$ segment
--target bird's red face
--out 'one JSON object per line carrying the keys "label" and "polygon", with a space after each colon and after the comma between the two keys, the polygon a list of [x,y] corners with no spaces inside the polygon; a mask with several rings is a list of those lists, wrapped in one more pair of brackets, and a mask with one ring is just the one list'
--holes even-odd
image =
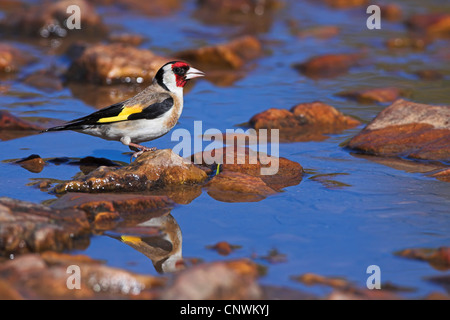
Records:
{"label": "bird's red face", "polygon": [[198,77],[204,76],[204,73],[201,71],[189,66],[187,63],[179,61],[172,63],[172,71],[175,76],[176,86],[179,87],[184,87],[186,84],[188,80]]}

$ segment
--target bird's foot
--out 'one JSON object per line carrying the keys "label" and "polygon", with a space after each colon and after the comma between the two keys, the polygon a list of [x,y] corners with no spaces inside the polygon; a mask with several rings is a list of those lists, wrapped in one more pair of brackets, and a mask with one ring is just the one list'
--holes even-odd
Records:
{"label": "bird's foot", "polygon": [[150,148],[140,145],[132,143],[129,144],[130,149],[137,152],[134,152],[131,157],[130,162],[132,162],[133,158],[137,158],[138,157],[145,152],[158,150],[157,149],[156,147],[152,147]]}

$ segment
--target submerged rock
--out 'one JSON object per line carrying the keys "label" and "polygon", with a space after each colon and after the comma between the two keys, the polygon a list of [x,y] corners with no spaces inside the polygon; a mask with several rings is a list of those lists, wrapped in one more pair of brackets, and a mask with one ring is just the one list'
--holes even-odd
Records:
{"label": "submerged rock", "polygon": [[[51,252],[46,252],[41,255],[29,254],[19,257],[0,265],[0,277],[9,289],[7,293],[0,287],[0,296],[6,296],[10,299],[130,299],[149,299],[156,295],[152,292],[166,284],[164,279],[146,275],[137,274],[120,269],[106,266],[101,263],[86,256],[80,255],[73,256],[65,254],[58,254]],[[78,278],[74,277],[76,271],[80,273]]]}
{"label": "submerged rock", "polygon": [[334,8],[338,8],[342,9],[343,8],[349,8],[362,6],[367,4],[368,2],[368,0],[323,0],[326,4]]}
{"label": "submerged rock", "polygon": [[258,57],[262,54],[262,45],[259,39],[253,36],[242,36],[225,43],[186,50],[176,53],[175,56],[181,59],[188,61],[203,71],[207,72],[206,79],[218,85],[229,85],[245,75],[240,71],[249,61]]}
{"label": "submerged rock", "polygon": [[158,216],[170,210],[175,205],[168,197],[164,196],[129,194],[104,194],[100,196],[95,194],[81,193],[67,193],[51,204],[51,208],[60,210],[71,209],[77,209],[85,212],[94,229],[99,230],[106,230],[128,226],[133,226],[146,221],[153,217]]}
{"label": "submerged rock", "polygon": [[137,13],[152,16],[158,17],[167,15],[173,13],[180,8],[182,4],[182,0],[154,0],[150,1],[132,0],[92,0],[95,4],[102,5],[115,5],[122,9],[134,11]]}
{"label": "submerged rock", "polygon": [[22,159],[14,162],[18,164],[22,167],[29,171],[34,173],[38,173],[42,171],[45,165],[45,161],[38,155],[34,154]]}
{"label": "submerged rock", "polygon": [[258,274],[257,265],[248,260],[243,259],[230,261],[206,263],[194,266],[177,274],[172,284],[161,293],[160,299],[167,300],[218,300],[232,300],[239,299],[250,300],[262,298],[262,291],[256,281]]}
{"label": "submerged rock", "polygon": [[303,168],[296,162],[280,157],[270,156],[261,152],[256,152],[248,148],[237,146],[227,146],[227,147],[205,151],[192,155],[191,160],[212,172],[217,172],[218,164],[220,173],[216,175],[204,186],[210,196],[219,201],[230,202],[251,202],[263,200],[268,196],[275,194],[285,187],[296,185],[301,182],[303,173]]}
{"label": "submerged rock", "polygon": [[207,178],[206,173],[188,161],[175,154],[169,149],[164,149],[151,152],[146,152],[141,155],[131,164],[118,168],[110,167],[100,167],[87,175],[82,175],[75,180],[63,183],[55,187],[54,191],[57,193],[74,192],[133,192],[158,189],[162,188],[201,183]]}
{"label": "submerged rock", "polygon": [[99,84],[132,83],[150,83],[161,66],[173,59],[162,57],[155,54],[149,50],[141,49],[131,46],[117,43],[111,44],[98,44],[86,47],[78,57],[72,63],[66,74],[67,79],[71,81],[86,81],[90,83]]}
{"label": "submerged rock", "polygon": [[80,247],[84,247],[89,241],[87,237],[90,232],[90,227],[88,221],[84,212],[75,209],[63,210],[52,209],[42,205],[16,200],[4,197],[0,199],[0,255],[33,252],[42,252],[48,250],[60,251]]}
{"label": "submerged rock", "polygon": [[450,36],[450,14],[446,13],[427,13],[423,14],[417,14],[410,17],[406,22],[407,27],[411,30],[417,32],[430,34],[434,36]]}
{"label": "submerged rock", "polygon": [[[26,6],[11,12],[0,22],[0,28],[4,33],[12,35],[31,36],[39,36],[44,38],[53,37],[62,38],[76,35],[83,38],[90,37],[101,37],[106,33],[106,29],[102,22],[99,14],[97,14],[93,6],[88,2],[84,0],[61,0],[54,2],[47,2],[34,5]],[[68,6],[75,5],[79,7],[80,11],[79,17],[80,21],[80,29],[67,27],[66,22],[73,12],[67,14]]]}
{"label": "submerged rock", "polygon": [[338,93],[337,96],[345,97],[351,99],[353,99],[359,102],[365,103],[376,102],[384,103],[385,102],[392,102],[396,100],[404,94],[402,90],[398,88],[394,87],[385,87],[383,88],[379,88],[367,89],[355,91],[346,91]]}
{"label": "submerged rock", "polygon": [[20,50],[14,46],[7,43],[0,43],[0,73],[4,73],[16,72],[20,70],[24,66],[32,62],[34,59],[31,55]]}
{"label": "submerged rock", "polygon": [[433,106],[411,102],[400,99],[385,109],[360,132],[347,143],[347,147],[364,153],[382,156],[398,156],[416,159],[450,161],[450,123],[448,120],[450,117],[450,106]]}
{"label": "submerged rock", "polygon": [[269,187],[260,177],[256,177],[245,173],[229,171],[224,171],[218,175],[214,176],[205,186],[209,195],[216,200],[224,202],[254,202],[262,200],[268,196],[276,194],[276,191]]}
{"label": "submerged rock", "polygon": [[343,74],[347,73],[350,68],[361,64],[361,61],[365,54],[359,53],[350,53],[348,54],[327,54],[313,57],[306,61],[302,63],[298,63],[293,65],[294,68],[298,70],[305,75],[312,78],[321,78],[334,77]]}
{"label": "submerged rock", "polygon": [[45,127],[15,116],[8,112],[9,111],[0,110],[0,140],[4,140],[4,141],[12,139],[19,138],[24,136],[36,134],[45,129]]}
{"label": "submerged rock", "polygon": [[275,11],[283,6],[283,1],[277,0],[266,0],[262,1],[248,0],[199,0],[197,3],[197,9],[194,13],[194,17],[208,24],[231,24],[235,27],[239,28],[241,32],[240,34],[244,33],[253,34],[257,32],[268,32],[273,22],[273,15]]}
{"label": "submerged rock", "polygon": [[[223,148],[210,150],[194,154],[191,159],[196,163],[200,164],[205,167],[211,168],[212,172],[217,170],[217,164],[220,164],[220,173],[229,172],[241,173],[247,175],[260,178],[269,188],[279,192],[283,188],[299,184],[302,180],[303,170],[302,166],[298,163],[282,157],[271,156],[261,152],[257,152],[245,147],[234,146],[227,146]],[[228,179],[238,179],[239,175],[227,175]],[[259,184],[259,180],[252,180],[256,183]],[[212,178],[210,182],[214,183]],[[211,186],[211,183],[207,185]],[[270,191],[268,188],[266,191]]]}
{"label": "submerged rock", "polygon": [[265,129],[279,129],[280,141],[318,141],[326,139],[326,134],[334,134],[360,125],[360,122],[352,117],[346,116],[331,106],[321,102],[314,102],[310,103],[302,103],[292,107],[290,111],[285,109],[278,109],[272,108],[255,115],[249,120],[249,125],[256,130]]}
{"label": "submerged rock", "polygon": [[424,261],[428,262],[433,267],[438,270],[450,270],[450,247],[441,247],[436,249],[428,248],[416,248],[406,249],[396,252],[395,255],[400,256],[406,258]]}

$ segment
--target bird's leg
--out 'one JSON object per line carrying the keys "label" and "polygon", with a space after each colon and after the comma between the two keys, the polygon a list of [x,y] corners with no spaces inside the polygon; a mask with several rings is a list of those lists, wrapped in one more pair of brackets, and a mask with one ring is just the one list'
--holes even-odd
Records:
{"label": "bird's leg", "polygon": [[158,149],[155,147],[153,147],[149,148],[138,144],[132,143],[131,142],[127,145],[129,146],[131,150],[135,151],[132,155],[131,159],[139,157],[142,153],[149,151],[154,151]]}

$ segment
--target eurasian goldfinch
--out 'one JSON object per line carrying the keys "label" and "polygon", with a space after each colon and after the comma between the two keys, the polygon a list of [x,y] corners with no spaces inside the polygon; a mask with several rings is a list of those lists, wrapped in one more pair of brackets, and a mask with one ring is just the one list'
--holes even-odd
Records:
{"label": "eurasian goldfinch", "polygon": [[63,125],[50,128],[43,132],[70,130],[99,137],[108,140],[114,140],[119,141],[135,150],[133,157],[137,157],[145,151],[152,151],[156,149],[143,146],[139,143],[153,140],[166,134],[175,126],[183,110],[183,88],[189,79],[204,76],[204,73],[180,61],[172,61],[167,63],[158,70],[150,86],[131,98],[102,109],[84,117],[70,121]]}

